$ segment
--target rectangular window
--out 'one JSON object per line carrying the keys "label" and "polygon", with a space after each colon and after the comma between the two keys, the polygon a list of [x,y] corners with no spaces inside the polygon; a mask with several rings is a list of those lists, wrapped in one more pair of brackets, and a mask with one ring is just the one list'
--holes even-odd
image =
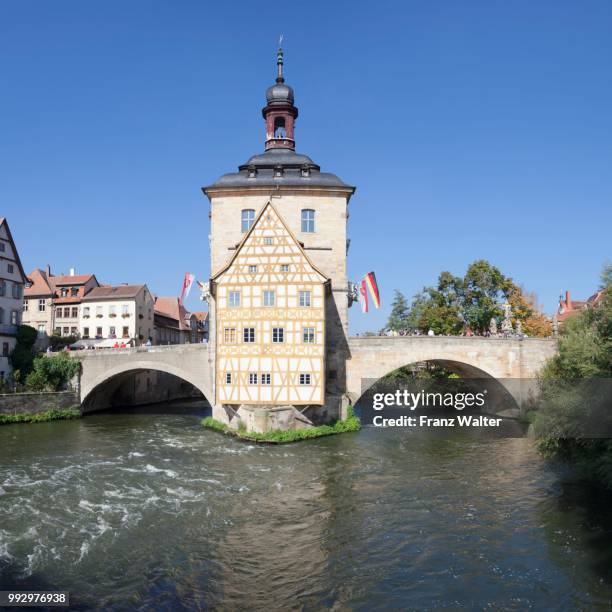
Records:
{"label": "rectangular window", "polygon": [[315,230],[315,211],[311,209],[303,209],[301,212],[301,231],[305,233],[313,233]]}
{"label": "rectangular window", "polygon": [[11,313],[10,318],[12,326],[13,325],[18,325],[19,323],[19,312],[15,310],[12,310]]}
{"label": "rectangular window", "polygon": [[98,338],[102,338],[103,332],[103,331],[102,327],[96,327],[96,337]]}
{"label": "rectangular window", "polygon": [[7,342],[3,342],[2,349],[2,354],[4,357],[8,357],[9,355],[9,343]]}
{"label": "rectangular window", "polygon": [[281,264],[280,267],[280,271],[283,272],[288,272],[289,270],[289,264]]}
{"label": "rectangular window", "polygon": [[127,304],[123,304],[122,307],[122,315],[125,316],[129,316],[129,305]]}
{"label": "rectangular window", "polygon": [[4,242],[0,242],[0,252],[5,252],[6,248],[6,246]]}
{"label": "rectangular window", "polygon": [[16,299],[20,299],[22,298],[22,294],[21,285],[17,284],[13,284],[12,289],[12,297]]}
{"label": "rectangular window", "polygon": [[67,337],[70,335],[70,331],[69,327],[63,327],[62,332],[62,336]]}
{"label": "rectangular window", "polygon": [[71,327],[70,334],[70,335],[76,337],[78,332],[77,329],[77,327]]}
{"label": "rectangular window", "polygon": [[255,211],[252,209],[243,209],[241,212],[241,229],[243,233],[248,231],[252,225],[254,221],[255,217]]}
{"label": "rectangular window", "polygon": [[273,245],[274,242],[273,237],[264,237],[264,245]]}
{"label": "rectangular window", "polygon": [[69,307],[65,307],[64,309],[64,313],[63,314],[64,318],[70,318],[70,309]]}
{"label": "rectangular window", "polygon": [[39,336],[43,336],[44,335],[46,331],[46,327],[45,324],[39,324],[37,328],[38,334]]}
{"label": "rectangular window", "polygon": [[299,384],[302,385],[310,385],[311,383],[311,374],[305,373],[301,373],[299,376]]}
{"label": "rectangular window", "polygon": [[112,337],[116,337],[116,330],[115,326],[110,326],[109,331],[109,336]]}
{"label": "rectangular window", "polygon": [[74,318],[78,317],[78,307],[72,307],[71,310],[71,316]]}
{"label": "rectangular window", "polygon": [[255,265],[249,265],[248,268],[248,272],[251,273],[256,273],[257,271],[257,266]]}
{"label": "rectangular window", "polygon": [[225,379],[225,383],[229,385],[230,384],[232,384],[232,376],[231,372],[226,372]]}
{"label": "rectangular window", "polygon": [[64,287],[60,289],[60,293],[61,297],[67,297],[68,295],[68,289]]}
{"label": "rectangular window", "polygon": [[236,328],[224,328],[224,334],[223,338],[224,340],[224,344],[235,344],[236,342]]}
{"label": "rectangular window", "polygon": [[83,338],[89,338],[89,327],[84,327],[83,330]]}
{"label": "rectangular window", "polygon": [[101,318],[102,318],[103,314],[103,307],[101,306],[96,306],[96,317]]}
{"label": "rectangular window", "polygon": [[26,312],[28,311],[29,305],[28,300],[24,300],[23,307],[23,311]]}
{"label": "rectangular window", "polygon": [[240,291],[230,291],[229,294],[229,306],[232,307],[239,307],[240,305]]}
{"label": "rectangular window", "polygon": [[249,373],[249,385],[256,385],[257,383],[257,373]]}
{"label": "rectangular window", "polygon": [[54,331],[54,335],[59,336],[61,335],[61,327],[56,327]]}
{"label": "rectangular window", "polygon": [[123,326],[122,331],[122,337],[124,338],[128,338],[130,337],[129,328],[128,326]]}
{"label": "rectangular window", "polygon": [[4,280],[0,280],[0,296],[5,296],[6,294],[6,283]]}
{"label": "rectangular window", "polygon": [[311,305],[311,292],[309,291],[300,291],[299,294],[299,306],[302,307],[310,307]]}
{"label": "rectangular window", "polygon": [[116,305],[110,305],[109,308],[109,316],[111,317],[115,317],[116,315]]}
{"label": "rectangular window", "polygon": [[88,318],[89,318],[90,314],[90,308],[86,306],[86,307],[83,308],[83,317]]}
{"label": "rectangular window", "polygon": [[255,341],[255,328],[249,327],[251,328],[244,328],[243,331],[243,341],[246,343],[254,343]]}
{"label": "rectangular window", "polygon": [[312,327],[307,327],[303,328],[303,342],[306,343],[314,343],[315,341],[315,329]]}
{"label": "rectangular window", "polygon": [[273,343],[283,343],[284,341],[284,328],[273,328],[272,339]]}
{"label": "rectangular window", "polygon": [[77,297],[78,295],[78,287],[72,287],[71,290],[71,296],[73,297]]}
{"label": "rectangular window", "polygon": [[46,309],[46,300],[44,299],[39,299],[38,304],[38,308],[39,312],[44,312]]}
{"label": "rectangular window", "polygon": [[275,291],[265,290],[263,293],[263,302],[264,306],[268,306],[271,307],[275,305]]}
{"label": "rectangular window", "polygon": [[271,374],[269,373],[262,373],[261,376],[261,385],[267,386],[271,384]]}
{"label": "rectangular window", "polygon": [[13,273],[14,271],[14,265],[12,264],[8,264],[7,267],[8,273]]}
{"label": "rectangular window", "polygon": [[61,308],[56,308],[55,313],[56,318],[62,318],[63,314],[63,309]]}

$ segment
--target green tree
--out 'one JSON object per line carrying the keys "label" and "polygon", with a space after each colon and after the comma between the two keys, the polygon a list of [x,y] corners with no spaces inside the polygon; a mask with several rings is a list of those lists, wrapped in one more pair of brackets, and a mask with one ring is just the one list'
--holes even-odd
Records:
{"label": "green tree", "polygon": [[408,303],[405,297],[400,291],[396,289],[390,313],[387,324],[387,328],[395,331],[399,331],[403,329],[406,329],[407,325]]}
{"label": "green tree", "polygon": [[514,282],[486,260],[478,260],[469,265],[464,277],[455,276],[446,271],[439,275],[437,285],[424,288],[422,292],[415,295],[405,318],[407,329],[417,329],[425,333],[431,328],[436,334],[451,335],[461,334],[468,325],[474,332],[482,334],[489,329],[491,319],[495,318],[499,325],[502,318],[502,305],[507,299],[513,308],[513,322],[521,321],[523,331],[532,336],[549,336],[551,332],[550,322],[538,309],[535,296],[526,295]]}
{"label": "green tree", "polygon": [[51,356],[41,356],[34,359],[33,369],[28,375],[26,379],[26,387],[31,390],[36,391],[48,390],[51,391],[59,391],[66,387],[70,381],[79,371],[80,363],[66,352],[62,352]]}
{"label": "green tree", "polygon": [[612,489],[612,439],[586,437],[577,434],[588,420],[593,420],[595,413],[598,429],[603,432],[609,431],[612,426],[612,412],[609,408],[610,399],[605,390],[601,398],[597,393],[598,386],[585,386],[584,381],[596,379],[611,379],[612,372],[612,266],[606,266],[602,274],[603,297],[596,307],[590,308],[567,320],[564,324],[558,344],[557,354],[546,364],[541,373],[542,394],[534,425],[539,447],[544,454],[558,456],[567,459],[606,486]]}
{"label": "green tree", "polygon": [[21,374],[25,376],[32,370],[35,353],[34,352],[34,347],[37,337],[37,330],[27,325],[20,325],[17,329],[16,344],[14,349],[11,354],[10,359],[14,370],[18,370]]}

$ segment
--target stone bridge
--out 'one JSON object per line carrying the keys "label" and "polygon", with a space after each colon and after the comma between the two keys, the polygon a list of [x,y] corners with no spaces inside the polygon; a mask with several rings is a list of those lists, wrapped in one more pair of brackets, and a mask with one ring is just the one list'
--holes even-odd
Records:
{"label": "stone bridge", "polygon": [[[399,368],[413,363],[427,361],[440,364],[465,377],[498,379],[512,395],[520,408],[532,389],[529,379],[534,380],[543,363],[555,353],[556,341],[549,339],[505,339],[501,338],[413,336],[401,337],[372,336],[349,338],[350,359],[346,363],[346,390],[348,398],[354,403],[374,381]],[[103,407],[108,399],[126,379],[140,372],[163,372],[177,377],[191,384],[213,405],[214,401],[213,375],[214,355],[206,343],[79,352],[75,354],[83,364],[80,382],[80,400],[85,412]],[[152,393],[157,392],[160,400],[164,400],[163,389],[153,389]],[[213,413],[223,419],[222,409],[213,407]]]}
{"label": "stone bridge", "polygon": [[[83,363],[79,386],[82,410],[86,412],[106,407],[108,400],[127,378],[139,373],[151,371],[169,374],[189,383],[199,391],[212,406],[214,398],[211,373],[213,364],[213,357],[206,344],[186,344],[178,345],[143,347],[123,349],[93,350],[85,350],[73,354]],[[157,390],[160,400],[165,399],[161,390]]]}
{"label": "stone bridge", "polygon": [[556,350],[556,341],[552,339],[525,338],[521,340],[517,338],[449,337],[412,336],[373,337],[350,337],[349,346],[351,357],[346,363],[347,389],[349,397],[354,404],[365,390],[378,379],[401,367],[418,362],[433,362],[448,368],[463,377],[485,379],[490,377],[498,380],[512,396],[520,409],[535,389],[535,378],[547,359],[553,356]]}

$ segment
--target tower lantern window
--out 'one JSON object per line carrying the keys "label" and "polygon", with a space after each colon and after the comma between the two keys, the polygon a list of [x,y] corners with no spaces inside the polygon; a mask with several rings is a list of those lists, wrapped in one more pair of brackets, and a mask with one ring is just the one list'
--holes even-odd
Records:
{"label": "tower lantern window", "polygon": [[276,117],[274,121],[274,138],[286,138],[285,117]]}

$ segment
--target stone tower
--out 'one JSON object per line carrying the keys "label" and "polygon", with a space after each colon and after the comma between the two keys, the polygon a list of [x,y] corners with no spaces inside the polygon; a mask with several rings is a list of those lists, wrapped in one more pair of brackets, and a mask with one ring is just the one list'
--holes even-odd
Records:
{"label": "stone tower", "polygon": [[[265,152],[253,156],[234,172],[223,175],[217,181],[202,189],[210,201],[210,231],[211,279],[231,262],[239,246],[265,206],[271,204],[313,265],[328,278],[325,306],[325,404],[313,417],[334,418],[338,415],[346,388],[345,364],[348,357],[348,281],[346,268],[348,205],[355,188],[345,183],[334,174],[323,172],[311,158],[295,151],[295,125],[298,115],[293,88],[286,84],[283,72],[283,51],[278,49],[276,82],[266,90],[266,105],[262,110],[265,126]],[[210,336],[213,355],[220,340],[220,331],[216,327],[214,291],[210,299]]]}

